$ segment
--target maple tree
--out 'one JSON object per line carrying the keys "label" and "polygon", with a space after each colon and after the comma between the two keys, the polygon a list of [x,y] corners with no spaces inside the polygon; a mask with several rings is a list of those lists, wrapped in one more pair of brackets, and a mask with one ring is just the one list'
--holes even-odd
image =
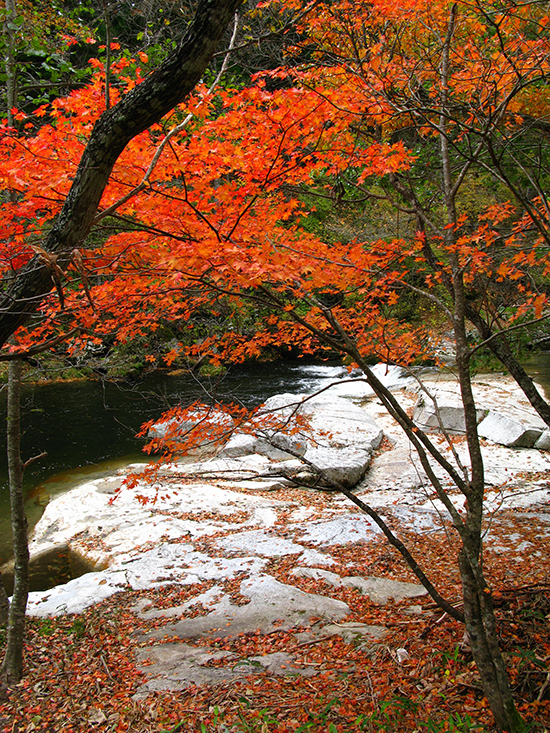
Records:
{"label": "maple tree", "polygon": [[[208,63],[236,7],[241,3],[233,2],[202,3],[180,45],[145,82],[131,90],[112,108],[110,96],[110,68],[106,76],[104,100],[107,110],[99,124],[95,126],[62,210],[44,245],[32,243],[32,234],[24,240],[36,257],[22,266],[16,228],[6,232],[3,248],[7,270],[3,268],[3,298],[2,317],[8,316],[11,323],[4,334],[4,341],[18,325],[25,322],[54,281],[63,306],[60,278],[67,261],[80,262],[78,250],[72,248],[89,231],[94,213],[114,162],[132,137],[160,118],[192,90]],[[14,533],[15,571],[14,593],[8,617],[8,641],[1,672],[2,679],[16,683],[22,675],[22,652],[25,624],[25,610],[28,592],[28,550],[22,490],[22,476],[24,468],[19,449],[19,390],[22,365],[18,358],[10,364],[9,380],[10,402],[8,441],[11,510]],[[6,72],[9,128],[13,129],[13,119],[16,83],[13,30],[16,5],[12,2],[6,6],[7,50]],[[10,204],[18,204],[17,188],[5,181]],[[83,276],[84,291],[89,295],[86,280]],[[21,222],[21,211],[15,214],[16,221]]]}
{"label": "maple tree", "polygon": [[102,194],[116,160],[131,140],[160,119],[190,92],[199,80],[239,2],[199,3],[195,18],[176,50],[152,73],[140,84],[134,86],[97,121],[84,151],[80,145],[74,152],[82,156],[63,207],[34,260],[21,268],[15,280],[4,292],[0,306],[0,330],[2,343],[32,314],[44,295],[51,289],[52,275],[65,268],[88,233]]}
{"label": "maple tree", "polygon": [[[547,318],[549,217],[545,189],[548,176],[547,152],[536,136],[545,126],[549,64],[548,15],[544,3],[410,2],[397,6],[377,0],[358,10],[356,2],[318,3],[301,21],[303,65],[258,75],[250,87],[209,92],[203,85],[165,120],[159,111],[132,127],[104,168],[99,186],[95,181],[104,128],[115,115],[104,113],[104,71],[100,63],[90,86],[37,111],[52,122],[20,135],[8,130],[2,140],[1,185],[19,193],[18,200],[3,207],[3,265],[7,286],[0,317],[0,333],[10,335],[40,306],[40,318],[16,333],[17,344],[26,349],[33,339],[50,339],[78,325],[82,330],[69,341],[71,353],[112,332],[120,342],[153,332],[165,321],[192,326],[197,313],[221,311],[232,326],[225,332],[183,340],[164,356],[168,365],[184,353],[193,358],[206,354],[214,363],[256,357],[269,345],[299,343],[303,354],[323,346],[349,355],[416,448],[437,495],[449,513],[462,544],[459,559],[469,640],[498,726],[511,732],[525,727],[515,709],[499,647],[490,591],[483,573],[482,542],[484,476],[470,376],[472,357],[488,348],[510,371],[543,419],[550,425],[550,408],[514,355],[511,343],[514,334]],[[406,292],[434,305],[452,328],[471,465],[464,467],[455,453],[450,461],[367,368],[372,356],[401,365],[437,356],[437,335],[428,322],[412,325],[401,321],[395,307]],[[386,205],[405,218],[406,236],[393,235],[366,243],[359,235],[340,242],[313,234],[306,198],[331,197],[337,206]],[[127,108],[148,84],[122,60],[110,71],[132,91],[123,96],[114,88],[112,111]],[[446,472],[449,482],[467,498],[465,514],[459,512],[432,466],[433,460]],[[93,220],[117,226],[117,231],[94,245],[83,242]],[[471,191],[482,181],[485,201],[473,203]],[[83,216],[67,218],[80,195]],[[469,323],[479,332],[473,344]]]}

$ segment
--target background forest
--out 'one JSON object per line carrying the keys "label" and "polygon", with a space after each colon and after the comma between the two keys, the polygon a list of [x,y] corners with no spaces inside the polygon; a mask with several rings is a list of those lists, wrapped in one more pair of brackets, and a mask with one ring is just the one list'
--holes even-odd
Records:
{"label": "background forest", "polygon": [[[231,362],[307,355],[339,357],[365,371],[366,380],[406,433],[453,523],[460,546],[457,559],[462,585],[462,610],[431,594],[458,623],[464,623],[484,693],[497,730],[522,731],[541,724],[537,705],[546,699],[518,699],[511,686],[482,557],[484,475],[470,375],[481,363],[509,371],[542,419],[550,426],[550,406],[521,365],[520,350],[547,342],[550,224],[548,135],[550,51],[546,2],[407,0],[403,2],[272,2],[244,5],[226,0],[197,5],[174,2],[41,3],[6,0],[2,35],[6,116],[0,137],[0,185],[3,191],[0,243],[0,333],[4,346],[0,359],[16,364],[23,356],[40,369],[60,359],[87,375],[160,367],[218,369]],[[442,340],[452,340],[465,418],[470,467],[452,466],[367,368],[376,360],[406,366],[438,363]],[[460,513],[429,464],[435,460],[468,502]],[[356,730],[386,729],[384,717],[355,720]],[[439,729],[465,729],[462,719],[449,718]],[[9,682],[21,676],[21,658],[5,674]],[[331,723],[327,730],[347,730],[346,723]]]}

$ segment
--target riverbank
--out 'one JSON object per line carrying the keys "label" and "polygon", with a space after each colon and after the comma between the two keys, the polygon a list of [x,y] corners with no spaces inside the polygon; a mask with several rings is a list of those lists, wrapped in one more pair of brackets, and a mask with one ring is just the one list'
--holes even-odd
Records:
{"label": "riverbank", "polygon": [[[40,528],[42,540],[66,540],[105,568],[31,598],[30,613],[40,617],[31,622],[33,685],[42,691],[43,704],[35,691],[17,693],[8,709],[17,716],[30,702],[62,731],[100,724],[113,731],[132,715],[134,730],[145,731],[182,724],[181,730],[219,730],[219,726],[264,725],[266,730],[291,731],[311,720],[311,730],[326,731],[330,721],[345,731],[363,730],[360,713],[370,726],[386,720],[406,731],[410,723],[442,726],[452,713],[488,725],[483,698],[460,626],[435,612],[401,559],[384,542],[376,527],[342,496],[306,488],[290,488],[280,475],[267,474],[265,448],[254,456],[225,455],[224,460],[175,468],[161,477],[157,488],[142,485],[109,503],[123,476],[92,482],[74,490]],[[544,610],[550,524],[547,452],[528,448],[509,448],[486,441],[483,446],[488,472],[485,572],[502,605],[501,624],[515,623],[514,637],[527,617],[524,599]],[[453,602],[461,597],[456,568],[456,538],[397,429],[360,382],[341,382],[336,389],[349,407],[345,416],[340,413],[340,446],[360,409],[385,432],[378,449],[375,432],[370,466],[356,492],[378,510],[421,560],[443,595]],[[527,715],[542,722],[549,711],[544,692],[537,706],[532,704],[543,688],[545,671],[522,659],[514,679],[521,681]],[[488,409],[519,402],[510,381],[476,380]],[[60,638],[70,651],[56,666],[55,678],[40,676],[38,643],[49,636],[48,659]],[[542,654],[549,629],[525,628],[523,641],[533,654]],[[410,385],[393,382],[398,397],[411,410],[415,398]],[[92,703],[77,681],[90,676],[98,682]],[[456,435],[452,444],[463,456],[464,440]],[[62,705],[68,706],[71,729],[61,716]],[[52,687],[54,683],[64,689],[65,703]],[[139,504],[137,493],[157,503]],[[262,716],[280,717],[276,726]],[[64,681],[71,679],[76,683],[70,692]],[[240,457],[241,476],[233,473]],[[369,679],[370,691],[365,698],[365,678]],[[332,414],[341,407],[332,400]]]}
{"label": "riverbank", "polygon": [[[425,495],[429,490],[423,470],[414,458],[399,431],[372,396],[364,381],[342,378],[342,369],[310,367],[311,373],[322,371],[325,379],[317,380],[317,387],[325,388],[332,381],[333,385],[319,404],[318,423],[331,432],[334,448],[326,447],[324,456],[317,448],[305,458],[327,466],[337,480],[354,487],[369,467],[360,490],[374,486],[390,493],[392,500],[403,501],[403,492],[409,492],[407,502],[420,503],[419,490]],[[127,470],[122,463],[111,479],[108,470],[92,471],[87,483],[52,501],[36,531],[33,545],[35,552],[47,557],[41,568],[38,562],[32,588],[44,587],[48,575],[65,580],[86,570],[103,569],[111,564],[110,555],[94,556],[77,549],[78,542],[67,543],[71,536],[87,533],[89,521],[97,521],[102,530],[94,533],[99,544],[109,544],[107,537],[110,532],[119,532],[118,515],[121,505],[132,526],[150,527],[149,507],[140,507],[135,495],[155,497],[148,486],[140,485],[134,492],[126,491],[111,507],[112,494],[121,484]],[[488,490],[497,486],[501,492],[519,494],[520,487],[514,477],[519,476],[525,493],[535,502],[546,498],[543,476],[550,466],[547,450],[514,450],[519,446],[541,444],[545,449],[550,443],[549,434],[513,381],[503,377],[477,377],[474,386],[479,409],[485,411],[487,418],[479,424],[480,433],[494,439],[483,444]],[[214,461],[189,467],[189,478],[209,476],[220,481],[228,471],[243,478],[265,475],[236,487],[253,490],[271,490],[291,484],[276,475],[296,471],[300,482],[304,470],[299,461],[276,450],[273,455],[250,442],[250,436],[235,436],[221,454],[225,457],[217,476]],[[439,398],[439,418],[448,421],[446,427],[454,431],[453,419],[458,409],[447,402],[454,389],[451,375],[432,371],[425,374],[429,392]],[[403,406],[411,412],[418,396],[414,389],[418,387],[414,379],[395,368],[379,368],[378,372],[394,390]],[[466,464],[464,438],[453,437],[453,448]],[[417,421],[430,423],[425,404],[414,416]],[[356,430],[360,430],[364,442],[371,433],[373,441],[364,447],[357,443]],[[51,526],[56,526],[49,548],[37,538],[52,535]],[[336,404],[343,397],[349,401],[331,410],[329,394]],[[139,540],[127,540],[123,551],[132,550],[132,542],[139,546]],[[507,417],[497,420],[504,404]],[[494,423],[506,429],[499,435],[495,430]],[[384,493],[376,497],[376,504],[388,497]],[[492,433],[483,430],[485,423],[492,425]],[[360,414],[359,421],[354,422],[353,409]],[[174,483],[174,473],[162,480]],[[385,444],[383,450],[378,450],[383,434]],[[188,530],[174,527],[172,534]],[[316,441],[320,445],[327,441],[322,437]],[[353,406],[360,402],[366,410]],[[121,551],[117,545],[114,556]],[[495,445],[496,439],[505,445]],[[171,511],[169,503],[164,512]]]}
{"label": "riverbank", "polygon": [[[411,452],[397,425],[393,422],[362,380],[334,379],[332,388],[306,403],[306,414],[315,433],[304,436],[305,465],[298,459],[300,440],[278,435],[275,445],[255,440],[249,435],[234,435],[221,453],[209,461],[170,466],[156,477],[154,486],[139,480],[137,486],[117,494],[128,471],[142,471],[140,464],[119,471],[116,475],[97,478],[52,501],[36,528],[30,552],[70,571],[70,566],[107,572],[96,578],[89,592],[90,598],[104,597],[118,588],[120,557],[162,537],[199,539],[219,532],[258,527],[270,528],[278,508],[271,498],[280,490],[291,490],[294,484],[308,484],[307,464],[320,466],[329,477],[355,488],[359,496],[375,506],[413,506],[426,517],[443,510],[431,497],[431,488],[419,461]],[[547,451],[524,447],[528,437],[533,444],[550,444],[547,430],[512,380],[504,377],[476,377],[474,388],[480,413],[485,412],[478,428],[483,435],[485,423],[493,427],[493,440],[482,441],[487,487],[487,510],[491,513],[500,502],[510,508],[548,502],[550,491],[546,475],[550,468],[550,456]],[[415,419],[427,421],[426,405],[419,400],[415,380],[398,369],[378,367],[378,374],[390,385],[404,408],[409,411],[419,402]],[[449,376],[434,372],[424,375],[428,391],[440,399],[439,416],[455,434],[459,409],[448,402],[456,396],[456,386]],[[443,436],[432,437],[444,454],[452,449],[465,466],[468,460],[464,435],[454,434],[452,445],[446,446]],[[282,404],[302,399],[293,395],[268,399],[265,409],[277,411]],[[73,606],[72,586],[58,600],[61,607],[79,611],[83,607]],[[48,604],[42,598],[38,606],[45,613],[55,612],[56,594],[50,594]],[[255,514],[246,504],[256,505],[261,495],[264,509]],[[196,519],[193,512],[216,517],[211,521]],[[447,480],[440,467],[433,467],[444,486]],[[235,523],[232,514],[245,512],[246,518]],[[246,492],[242,501],[234,492]],[[168,571],[162,566],[156,570],[162,574]],[[82,584],[78,584],[78,598],[82,593]],[[340,506],[352,506],[346,499]]]}
{"label": "riverbank", "polygon": [[[85,381],[54,383],[38,387],[24,385],[22,392],[22,454],[25,459],[44,451],[48,454],[46,458],[30,465],[24,476],[29,524],[33,527],[49,500],[84,481],[108,475],[122,466],[143,460],[142,447],[145,441],[135,437],[144,422],[159,416],[164,410],[175,404],[189,404],[197,399],[208,400],[236,401],[250,407],[260,404],[267,397],[282,391],[309,391],[332,374],[345,371],[341,367],[304,362],[285,362],[268,365],[242,365],[230,368],[222,377],[198,378],[184,374],[155,373],[136,383]],[[8,497],[6,492],[0,495],[0,564],[11,556]],[[0,485],[7,485],[7,465],[0,461]],[[0,431],[0,453],[5,454],[5,431]],[[0,416],[5,407],[0,394]]]}

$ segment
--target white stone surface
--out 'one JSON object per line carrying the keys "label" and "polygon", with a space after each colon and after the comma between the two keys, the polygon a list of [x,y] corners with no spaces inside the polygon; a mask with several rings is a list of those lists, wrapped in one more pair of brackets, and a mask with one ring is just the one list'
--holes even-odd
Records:
{"label": "white stone surface", "polygon": [[523,423],[516,419],[505,415],[491,409],[478,426],[478,431],[479,435],[496,443],[510,447],[520,447],[529,448],[533,446],[542,435],[542,428]]}
{"label": "white stone surface", "polygon": [[87,574],[46,591],[36,591],[29,594],[28,614],[34,616],[60,615],[66,613],[77,613],[123,589],[141,590],[171,583],[186,585],[216,579],[220,580],[232,578],[241,573],[256,575],[262,571],[265,561],[255,556],[232,558],[222,557],[214,558],[196,551],[192,544],[178,544],[162,543],[150,550],[142,552],[137,551],[119,556],[105,571]]}
{"label": "white stone surface", "polygon": [[[143,637],[150,643],[140,654],[139,659],[148,678],[137,694],[138,698],[160,689],[182,689],[192,684],[215,683],[265,670],[270,674],[313,674],[311,668],[293,664],[293,656],[279,652],[240,660],[236,663],[210,668],[207,664],[212,660],[233,661],[231,653],[185,643],[151,644],[167,634],[182,640],[226,638],[257,630],[264,634],[309,625],[311,620],[340,621],[351,611],[344,602],[321,595],[306,593],[292,586],[281,583],[269,575],[259,574],[242,582],[240,586],[241,595],[249,601],[244,605],[234,605],[226,594],[220,598],[215,593],[206,598],[204,593],[189,601],[188,606],[197,603],[200,597],[203,607],[211,609],[207,615],[172,621],[171,609],[154,611],[154,616],[144,608],[140,613],[146,618],[167,616],[167,624],[148,633]],[[356,634],[377,633],[366,627],[354,630]],[[331,625],[324,636],[339,633],[338,627]],[[347,627],[346,633],[353,633]]]}
{"label": "white stone surface", "polygon": [[230,431],[234,424],[232,417],[227,413],[212,407],[205,406],[198,408],[187,414],[186,419],[172,419],[155,423],[149,430],[148,437],[163,439],[168,438],[173,440],[184,435],[192,430],[199,425],[204,429],[208,429],[209,426],[219,429]]}
{"label": "white stone surface", "polygon": [[262,557],[267,557],[282,556],[290,554],[299,554],[304,550],[303,546],[281,537],[271,536],[260,530],[260,531],[239,532],[220,539],[215,543],[225,550],[252,552],[256,553]]}
{"label": "white stone surface", "polygon": [[[465,422],[464,411],[458,390],[450,390],[434,389],[428,394],[421,392],[414,409],[413,418],[416,424],[423,430],[442,430],[454,434],[465,434]],[[477,409],[477,419],[478,423],[487,415],[488,409]]]}
{"label": "white stone surface", "polygon": [[[215,533],[225,527],[235,513],[246,512],[248,516],[239,522],[244,526],[270,526],[275,520],[274,508],[279,502],[259,496],[250,496],[210,484],[195,484],[173,483],[164,488],[139,484],[138,488],[123,490],[115,499],[99,490],[93,480],[64,494],[49,503],[35,528],[29,549],[32,556],[62,542],[70,545],[90,564],[101,567],[109,566],[117,556],[149,543],[174,540],[184,537],[196,538]],[[149,500],[144,506],[138,499],[139,494]],[[210,513],[209,518],[203,518],[205,513]]]}
{"label": "white stone surface", "polygon": [[326,570],[313,567],[297,567],[291,572],[295,577],[308,578],[316,580],[320,580],[334,587],[338,587],[342,586],[342,580],[338,574]]}
{"label": "white stone surface", "polygon": [[[517,384],[509,377],[501,375],[483,375],[473,378],[472,388],[477,407],[478,429],[480,436],[509,447],[532,447],[547,427],[531,405]],[[465,429],[464,422],[464,415],[458,382],[447,374],[435,375],[425,384],[425,388],[417,386],[418,398],[414,411],[414,421],[423,429],[439,430],[441,426],[451,433],[463,433]]]}
{"label": "white stone surface", "polygon": [[310,398],[306,395],[295,395],[289,394],[277,395],[265,401],[261,412],[290,422],[295,414],[305,417],[309,424],[309,429],[300,431],[299,442],[307,447],[304,457],[306,464],[311,464],[298,472],[299,480],[305,483],[317,484],[320,479],[315,470],[322,471],[321,484],[330,486],[331,482],[339,483],[349,488],[355,486],[365,473],[372,457],[373,451],[379,447],[383,437],[383,431],[365,410],[345,399],[333,396],[329,391]]}
{"label": "white stone surface", "polygon": [[534,446],[537,450],[546,450],[546,451],[550,450],[550,430],[546,429],[542,431],[540,436],[535,443]]}
{"label": "white stone surface", "polygon": [[348,544],[361,541],[373,540],[381,531],[369,517],[363,514],[347,514],[327,520],[320,520],[308,523],[300,538],[301,541],[321,545],[329,545]]}
{"label": "white stone surface", "polygon": [[354,588],[369,596],[370,600],[377,604],[384,605],[392,598],[396,601],[424,596],[428,593],[423,587],[418,584],[408,583],[385,578],[369,577],[366,578],[356,576],[352,577],[346,577],[342,579],[343,586]]}
{"label": "white stone surface", "polygon": [[310,431],[302,433],[308,447],[342,447],[353,446],[367,450],[372,450],[378,447],[383,437],[383,432],[370,415],[362,408],[345,399],[331,395],[329,391],[315,396],[286,394],[273,396],[265,402],[261,412],[289,419],[294,413],[305,416],[309,423]]}
{"label": "white stone surface", "polygon": [[257,453],[267,457],[272,460],[287,460],[297,455],[303,455],[306,449],[306,443],[304,439],[294,437],[289,435],[281,434],[277,434],[263,437],[259,437],[244,433],[237,433],[232,436],[219,455],[230,457],[246,456],[252,453]]}
{"label": "white stone surface", "polygon": [[[332,495],[329,506],[302,506],[287,493],[284,499],[276,499],[268,493],[291,485],[285,477],[309,471],[299,459],[253,453],[240,456],[226,456],[167,468],[154,487],[141,483],[134,490],[125,489],[112,501],[123,477],[113,476],[86,483],[51,501],[36,528],[31,543],[32,555],[65,544],[99,570],[48,591],[30,594],[29,613],[39,615],[76,612],[124,588],[143,589],[167,582],[186,584],[234,577],[243,572],[251,581],[262,572],[268,557],[296,555],[296,567],[321,577],[335,561],[330,554],[330,547],[379,539],[381,530],[366,516],[357,511],[346,498]],[[266,409],[290,416],[292,402],[309,418],[311,429],[307,434],[307,455],[319,466],[329,456],[344,458],[359,475],[363,470],[352,466],[357,450],[369,456],[382,439],[381,425],[394,448],[377,454],[357,493],[373,507],[384,508],[417,532],[437,531],[445,514],[441,502],[434,500],[423,470],[395,423],[386,416],[378,400],[371,399],[362,407],[327,392],[303,403],[304,395],[280,395],[268,401]],[[550,454],[533,449],[518,449],[487,443],[482,446],[488,489],[487,508],[527,506],[550,499],[550,483],[544,477],[550,469]],[[536,416],[511,382],[491,376],[474,382],[475,397],[490,409],[510,404],[512,417],[536,424]],[[217,558],[195,552],[193,541],[216,534]],[[407,390],[398,396],[406,410],[414,404],[413,381],[406,376]],[[451,462],[454,454],[441,435],[432,435],[434,442]],[[464,466],[468,466],[467,444],[459,440],[452,445]],[[430,388],[453,392],[453,381],[437,379]],[[389,369],[387,376],[398,382],[404,377],[399,370]],[[461,495],[452,495],[456,507],[464,505]],[[436,473],[445,482],[445,473],[436,465]],[[240,435],[243,444],[259,446]],[[289,440],[301,442],[302,436],[288,436]],[[140,504],[136,496],[146,497],[147,504]]]}
{"label": "white stone surface", "polygon": [[48,591],[34,591],[29,594],[27,609],[27,615],[42,617],[62,615],[73,613],[78,613],[118,592],[127,588],[125,575],[122,570],[117,573],[108,573],[100,572],[88,573],[65,584],[56,586]]}
{"label": "white stone surface", "polygon": [[[220,637],[234,636],[240,633],[258,629],[263,633],[268,633],[274,630],[284,630],[297,626],[310,624],[310,618],[319,617],[337,621],[345,617],[351,611],[346,603],[326,596],[306,593],[295,587],[281,583],[270,575],[260,574],[241,582],[240,593],[251,602],[245,605],[233,605],[227,595],[214,605],[211,612],[205,616],[179,620],[170,626],[170,634],[182,638],[190,638],[207,636]],[[151,631],[146,637],[150,639],[161,638],[167,633],[165,628]]]}

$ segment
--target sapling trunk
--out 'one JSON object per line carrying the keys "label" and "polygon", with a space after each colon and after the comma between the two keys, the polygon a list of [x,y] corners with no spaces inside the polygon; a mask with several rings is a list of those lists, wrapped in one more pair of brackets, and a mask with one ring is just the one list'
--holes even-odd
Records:
{"label": "sapling trunk", "polygon": [[8,620],[9,608],[9,601],[3,582],[2,574],[0,572],[0,624],[6,624]]}
{"label": "sapling trunk", "polygon": [[25,631],[25,617],[29,585],[29,555],[27,529],[27,520],[24,508],[22,480],[24,468],[20,454],[20,393],[22,366],[22,360],[10,361],[8,377],[7,432],[7,444],[10,504],[14,554],[14,592],[9,611],[6,649],[0,672],[1,680],[11,683],[18,683],[22,677],[23,663],[23,651]]}

